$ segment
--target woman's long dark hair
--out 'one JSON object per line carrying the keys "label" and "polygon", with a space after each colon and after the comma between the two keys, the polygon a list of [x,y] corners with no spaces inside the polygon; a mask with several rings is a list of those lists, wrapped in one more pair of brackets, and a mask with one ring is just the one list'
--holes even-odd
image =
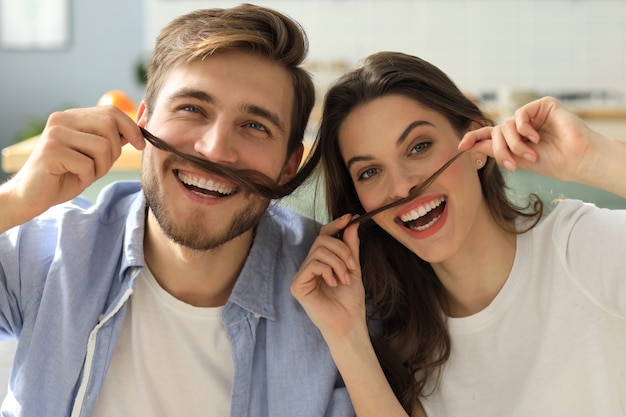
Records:
{"label": "woman's long dark hair", "polygon": [[[383,369],[395,393],[409,414],[418,396],[428,394],[425,390],[426,383],[433,377],[438,377],[438,371],[450,355],[450,340],[441,306],[443,299],[443,287],[429,264],[421,259],[373,222],[360,225],[360,257],[367,299],[372,317],[382,324],[381,332],[371,337]],[[392,95],[402,95],[442,114],[460,135],[474,122],[484,125],[493,125],[475,103],[466,97],[442,71],[420,58],[393,52],[381,52],[368,57],[361,66],[340,78],[326,94],[321,124],[312,160],[321,158],[328,210],[332,219],[347,213],[358,214],[365,213],[340,153],[338,138],[341,126],[351,112],[356,108],[377,98]],[[536,196],[525,209],[518,207],[507,199],[504,178],[495,161],[490,157],[479,173],[483,195],[495,220],[506,230],[515,231],[515,219],[522,216],[534,219],[533,226],[542,215],[542,203]]]}

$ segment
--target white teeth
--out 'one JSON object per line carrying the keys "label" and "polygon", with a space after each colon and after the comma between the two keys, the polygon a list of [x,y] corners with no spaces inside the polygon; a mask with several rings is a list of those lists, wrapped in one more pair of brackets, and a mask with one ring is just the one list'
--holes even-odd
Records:
{"label": "white teeth", "polygon": [[422,231],[427,229],[437,222],[441,216],[439,215],[434,218],[428,223],[424,225],[420,226],[411,226],[411,229]]}
{"label": "white teeth", "polygon": [[209,191],[214,192],[218,192],[222,194],[227,195],[231,194],[235,189],[234,187],[228,187],[222,184],[216,182],[212,180],[207,180],[203,178],[194,177],[178,172],[178,177],[184,184],[193,186]]}
{"label": "white teeth", "polygon": [[408,222],[413,221],[425,215],[429,212],[437,207],[444,201],[443,197],[439,198],[423,204],[407,213],[400,216],[401,221],[405,223]]}

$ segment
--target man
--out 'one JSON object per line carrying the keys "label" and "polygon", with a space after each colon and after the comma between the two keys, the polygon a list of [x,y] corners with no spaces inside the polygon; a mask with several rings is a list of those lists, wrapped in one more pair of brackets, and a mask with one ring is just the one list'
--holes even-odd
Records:
{"label": "man", "polygon": [[[0,338],[19,337],[8,395],[2,406],[2,416],[286,416],[353,416],[351,404],[322,338],[289,292],[290,281],[319,230],[315,223],[246,190],[230,180],[204,170],[178,156],[144,143],[138,124],[181,151],[229,168],[255,170],[283,184],[295,177],[302,155],[302,138],[314,99],[311,77],[299,67],[306,54],[306,38],[298,24],[272,10],[245,4],[236,8],[197,11],[174,20],[160,33],[149,68],[145,97],[139,107],[137,124],[112,106],[53,113],[35,150],[21,171],[1,187],[0,252]],[[142,150],[142,183],[117,183],[103,191],[94,207],[80,199],[54,206],[75,197],[110,168],[126,142]]]}

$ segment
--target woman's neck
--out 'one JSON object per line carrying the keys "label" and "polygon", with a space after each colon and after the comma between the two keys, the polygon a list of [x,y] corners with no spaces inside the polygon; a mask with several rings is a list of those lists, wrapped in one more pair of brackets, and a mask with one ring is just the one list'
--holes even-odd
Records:
{"label": "woman's neck", "polygon": [[505,230],[493,223],[494,227],[481,230],[478,238],[467,242],[464,247],[452,258],[440,263],[431,265],[445,288],[444,312],[451,317],[463,317],[473,315],[487,307],[494,299],[503,287],[513,266],[516,250],[516,234]]}

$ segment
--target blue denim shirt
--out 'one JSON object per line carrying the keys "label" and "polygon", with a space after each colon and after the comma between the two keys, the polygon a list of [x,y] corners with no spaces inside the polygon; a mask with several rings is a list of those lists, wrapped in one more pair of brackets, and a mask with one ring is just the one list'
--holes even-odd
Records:
{"label": "blue denim shirt", "polygon": [[[126,301],[131,297],[135,280],[144,263],[143,248],[145,201],[138,182],[120,182],[106,188],[94,206],[80,199],[53,208],[40,217],[0,235],[0,339],[15,338],[19,340],[9,384],[9,392],[2,406],[1,416],[91,416],[118,340],[126,309]],[[289,284],[319,230],[317,223],[276,204],[271,204],[259,225],[249,256],[223,312],[223,322],[230,338],[234,364],[234,377],[231,410],[231,416],[309,417],[354,415],[348,395],[321,335],[289,292]]]}

